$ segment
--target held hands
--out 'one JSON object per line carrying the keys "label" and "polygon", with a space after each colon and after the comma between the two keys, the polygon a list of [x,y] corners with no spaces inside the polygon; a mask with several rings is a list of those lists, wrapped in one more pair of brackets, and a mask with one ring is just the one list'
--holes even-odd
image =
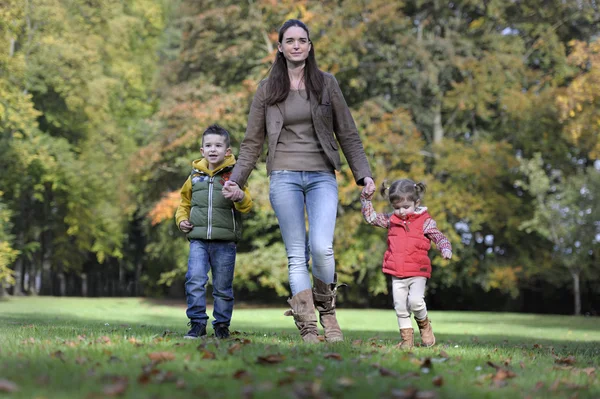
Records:
{"label": "held hands", "polygon": [[371,200],[374,194],[376,188],[373,179],[370,177],[365,177],[363,181],[364,181],[364,186],[362,192],[362,196],[367,199]]}
{"label": "held hands", "polygon": [[193,226],[188,220],[184,220],[180,222],[179,227],[182,232],[186,233],[190,232],[193,228]]}
{"label": "held hands", "polygon": [[235,182],[230,181],[226,181],[224,187],[223,185],[222,193],[224,197],[234,202],[238,202],[244,199],[245,194]]}

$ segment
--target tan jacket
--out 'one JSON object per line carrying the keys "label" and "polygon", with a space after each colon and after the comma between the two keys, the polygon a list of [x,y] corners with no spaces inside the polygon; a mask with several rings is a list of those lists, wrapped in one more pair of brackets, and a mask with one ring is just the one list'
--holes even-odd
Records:
{"label": "tan jacket", "polygon": [[[310,99],[311,111],[313,123],[317,137],[329,160],[336,170],[340,170],[341,166],[338,143],[347,159],[357,184],[362,185],[364,177],[372,177],[368,161],[354,121],[335,77],[328,73],[324,73],[324,88],[321,102],[311,94]],[[265,103],[266,95],[266,79],[259,84],[250,109],[245,136],[240,146],[237,162],[232,172],[230,179],[243,188],[260,155],[266,138],[268,143],[267,162],[267,173],[270,175],[277,144],[283,125],[283,114],[281,108],[281,103],[269,106]]]}

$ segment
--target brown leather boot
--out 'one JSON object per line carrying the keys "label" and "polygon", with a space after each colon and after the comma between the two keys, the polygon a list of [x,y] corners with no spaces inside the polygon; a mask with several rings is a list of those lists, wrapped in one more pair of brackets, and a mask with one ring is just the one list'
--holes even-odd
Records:
{"label": "brown leather boot", "polygon": [[421,337],[422,345],[428,347],[435,345],[435,337],[432,329],[430,321],[427,316],[424,320],[415,319],[419,328]]}
{"label": "brown leather boot", "polygon": [[313,292],[315,305],[319,313],[320,322],[324,329],[325,340],[328,342],[338,342],[343,341],[343,335],[336,317],[335,304],[338,286],[336,286],[337,282],[337,274],[334,274],[334,280],[331,284],[327,284],[316,278],[314,278],[314,285]]}
{"label": "brown leather boot", "polygon": [[293,316],[296,326],[300,330],[300,334],[305,342],[314,343],[318,343],[319,341],[318,337],[317,322],[312,293],[309,288],[298,293],[288,300],[291,309],[285,312],[284,315],[289,316]]}
{"label": "brown leather boot", "polygon": [[413,348],[414,344],[414,332],[413,328],[404,328],[400,329],[401,338],[401,342],[397,345],[399,349],[406,350],[410,350]]}

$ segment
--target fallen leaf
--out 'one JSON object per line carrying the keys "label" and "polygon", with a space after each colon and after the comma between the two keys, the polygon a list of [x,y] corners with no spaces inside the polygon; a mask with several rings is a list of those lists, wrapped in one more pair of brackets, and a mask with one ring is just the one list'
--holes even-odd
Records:
{"label": "fallen leaf", "polygon": [[152,361],[157,363],[174,360],[176,358],[174,353],[164,351],[162,352],[157,352],[149,353],[148,356]]}
{"label": "fallen leaf", "polygon": [[257,363],[262,364],[275,364],[283,362],[285,360],[285,356],[281,354],[269,354],[271,355],[261,356],[257,357]]}
{"label": "fallen leaf", "polygon": [[571,365],[575,363],[576,361],[575,357],[571,355],[563,358],[556,357],[555,359],[555,363],[560,364]]}
{"label": "fallen leaf", "polygon": [[105,344],[110,344],[111,342],[110,338],[107,336],[102,336],[95,340],[96,343]]}
{"label": "fallen leaf", "polygon": [[355,346],[361,345],[363,341],[361,340],[354,340],[353,342],[352,340],[352,345]]}
{"label": "fallen leaf", "polygon": [[207,350],[202,350],[202,354],[201,358],[204,359],[211,360],[216,359],[216,355],[214,352]]}
{"label": "fallen leaf", "polygon": [[326,353],[324,356],[325,359],[332,359],[338,361],[339,361],[343,360],[341,355],[338,353]]}
{"label": "fallen leaf", "polygon": [[559,378],[558,380],[557,378],[551,385],[548,389],[550,391],[555,391],[559,388],[560,382]]}
{"label": "fallen leaf", "polygon": [[430,357],[425,357],[420,365],[420,368],[426,368],[431,369],[432,367],[432,360]]}
{"label": "fallen leaf", "polygon": [[544,386],[544,382],[538,381],[535,386],[534,389],[536,391],[537,391],[543,388]]}
{"label": "fallen leaf", "polygon": [[433,385],[439,387],[443,385],[444,383],[443,377],[441,376],[435,376],[432,380]]}
{"label": "fallen leaf", "polygon": [[8,380],[2,379],[0,379],[0,392],[5,392],[10,393],[15,392],[19,390],[19,387],[13,382]]}
{"label": "fallen leaf", "polygon": [[64,362],[65,362],[64,352],[63,352],[60,350],[57,351],[50,354],[51,357],[59,359]]}
{"label": "fallen leaf", "polygon": [[236,343],[232,345],[228,348],[228,353],[231,354],[232,354],[237,351],[241,349],[242,348],[242,344],[240,343]]}
{"label": "fallen leaf", "polygon": [[440,350],[439,355],[441,357],[445,358],[449,358],[449,356],[444,350]]}
{"label": "fallen leaf", "polygon": [[378,368],[381,376],[387,376],[394,377],[398,377],[398,373],[390,369],[384,368],[385,367],[380,367]]}
{"label": "fallen leaf", "polygon": [[112,384],[104,386],[103,391],[104,394],[110,396],[119,396],[125,393],[128,387],[128,382],[127,378],[123,377],[117,380]]}
{"label": "fallen leaf", "polygon": [[87,362],[89,360],[85,357],[78,356],[80,357],[76,357],[75,362],[76,364],[81,365]]}
{"label": "fallen leaf", "polygon": [[537,344],[537,343],[533,345],[534,350],[535,349],[539,349],[543,348],[543,346],[539,344]]}
{"label": "fallen leaf", "polygon": [[336,381],[337,384],[342,387],[350,387],[355,385],[355,381],[348,377],[339,377]]}
{"label": "fallen leaf", "polygon": [[525,365],[523,361],[520,361],[519,364],[521,369],[524,369],[525,367]]}
{"label": "fallen leaf", "polygon": [[277,386],[282,387],[280,386],[290,385],[296,381],[292,375],[287,375],[277,381]]}
{"label": "fallen leaf", "polygon": [[185,380],[183,378],[179,378],[176,383],[176,388],[179,389],[185,389],[186,385]]}
{"label": "fallen leaf", "polygon": [[239,379],[243,380],[250,379],[250,374],[247,370],[239,369],[241,370],[237,370],[233,375],[234,380],[235,379]]}
{"label": "fallen leaf", "polygon": [[592,367],[588,367],[590,368],[585,368],[580,370],[585,373],[589,376],[590,376],[595,373],[596,369]]}
{"label": "fallen leaf", "polygon": [[128,342],[138,347],[143,345],[141,341],[138,340],[134,337],[132,337],[128,339]]}

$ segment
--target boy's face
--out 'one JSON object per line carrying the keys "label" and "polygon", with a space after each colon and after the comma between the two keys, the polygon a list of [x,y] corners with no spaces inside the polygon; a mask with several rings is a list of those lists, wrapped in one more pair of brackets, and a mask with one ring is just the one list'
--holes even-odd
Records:
{"label": "boy's face", "polygon": [[209,134],[204,137],[203,144],[201,150],[202,155],[206,158],[208,162],[209,170],[213,170],[218,167],[222,164],[226,156],[230,155],[231,151],[230,147],[226,147],[225,138],[218,135]]}

